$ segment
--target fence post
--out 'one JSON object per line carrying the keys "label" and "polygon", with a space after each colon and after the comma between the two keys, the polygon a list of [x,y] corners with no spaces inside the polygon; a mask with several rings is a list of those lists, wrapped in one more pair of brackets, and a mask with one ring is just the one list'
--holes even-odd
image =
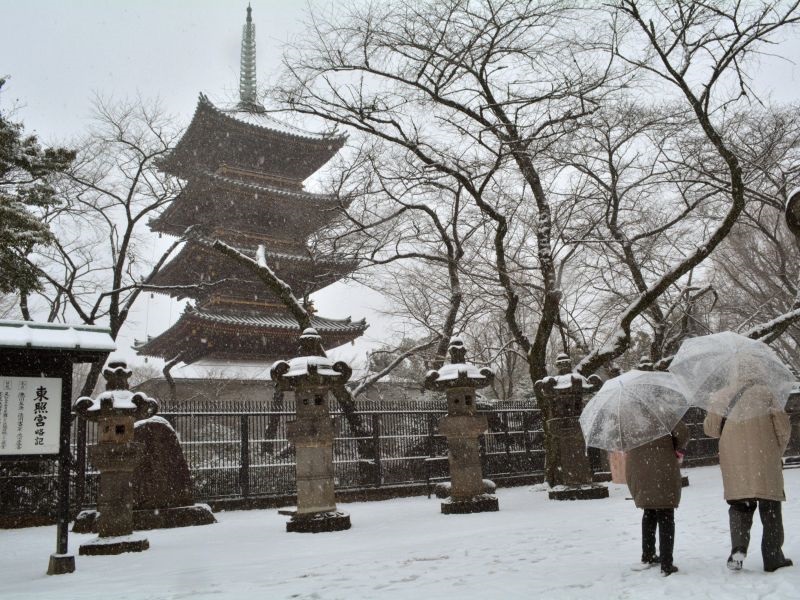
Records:
{"label": "fence post", "polygon": [[502,416],[504,427],[504,433],[505,451],[507,456],[510,456],[511,452],[511,439],[509,421],[509,417],[508,412],[503,412]]}
{"label": "fence post", "polygon": [[379,413],[376,412],[372,414],[372,440],[373,446],[374,468],[375,486],[380,487],[382,483],[381,443],[380,445],[381,429],[381,421]]}
{"label": "fence post", "polygon": [[523,411],[522,421],[523,431],[523,439],[524,449],[526,454],[526,458],[530,461],[532,458],[531,456],[532,444],[530,437],[530,429],[529,425],[531,420],[531,413],[527,411]]}
{"label": "fence post", "polygon": [[486,478],[490,477],[488,466],[488,460],[486,444],[486,434],[481,434],[479,437],[479,447],[482,476]]}
{"label": "fence post", "polygon": [[250,465],[249,438],[249,414],[240,414],[241,444],[241,452],[239,482],[243,497],[248,497],[250,492],[249,469]]}
{"label": "fence post", "polygon": [[[427,439],[428,447],[428,453],[429,459],[433,459],[435,456],[435,433],[436,421],[434,413],[428,413],[428,435]],[[433,460],[426,460],[426,479],[427,497],[430,498],[432,489],[431,482],[431,471],[433,463]]]}

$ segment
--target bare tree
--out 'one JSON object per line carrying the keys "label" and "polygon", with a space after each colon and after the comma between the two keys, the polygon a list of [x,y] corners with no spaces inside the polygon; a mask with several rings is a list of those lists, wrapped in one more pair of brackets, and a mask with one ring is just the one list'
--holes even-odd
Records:
{"label": "bare tree", "polygon": [[[590,11],[559,2],[522,2],[506,0],[491,3],[453,0],[437,3],[384,3],[357,7],[331,21],[315,16],[304,43],[286,56],[286,77],[274,93],[292,111],[318,116],[399,148],[404,159],[437,180],[447,179],[450,189],[458,187],[492,224],[492,246],[496,280],[505,295],[505,316],[510,331],[528,359],[531,379],[545,376],[547,344],[557,319],[560,298],[551,238],[553,224],[542,150],[596,109],[607,90],[608,68],[593,51],[596,34],[587,24]],[[521,234],[526,240],[535,240],[534,266],[538,273],[541,317],[532,340],[521,328],[517,315],[520,299],[508,250],[520,206],[531,207],[536,216],[524,221],[534,228]]]}
{"label": "bare tree", "polygon": [[481,231],[484,220],[481,214],[466,198],[462,187],[445,178],[434,179],[416,164],[406,162],[391,145],[376,140],[359,150],[339,176],[335,192],[342,200],[340,217],[316,241],[327,242],[330,252],[351,257],[360,265],[353,278],[382,293],[397,307],[393,314],[408,322],[410,326],[438,339],[431,362],[432,368],[438,368],[444,360],[449,340],[471,309],[462,288],[463,273],[468,270],[476,236]]}
{"label": "bare tree", "polygon": [[[720,328],[744,331],[765,320],[772,320],[777,315],[793,312],[800,308],[798,285],[800,257],[796,246],[784,222],[783,209],[790,191],[800,183],[800,118],[795,106],[781,109],[767,107],[733,116],[728,127],[737,141],[744,169],[747,194],[747,203],[740,220],[712,258],[713,272],[710,279],[719,294],[720,300],[715,314]],[[796,357],[800,333],[790,318],[763,335],[780,352],[788,364],[800,369]]]}
{"label": "bare tree", "polygon": [[[36,266],[45,286],[35,300],[50,321],[76,318],[87,324],[106,324],[115,340],[126,321],[133,305],[143,290],[153,288],[144,284],[165,262],[182,240],[176,240],[160,255],[151,257],[152,239],[145,224],[177,196],[180,190],[179,182],[158,170],[157,163],[175,143],[179,133],[157,102],[149,103],[141,100],[120,102],[98,98],[95,103],[95,121],[84,140],[75,145],[80,148],[77,158],[58,185],[59,192],[65,200],[64,205],[47,216],[55,238],[53,245],[28,257],[31,264]],[[82,395],[90,394],[98,379],[103,363],[93,364],[83,387]]]}
{"label": "bare tree", "polygon": [[[563,239],[564,243],[580,248],[581,266],[569,273],[574,279],[591,278],[601,295],[582,300],[583,304],[593,303],[603,308],[602,321],[594,323],[594,329],[607,333],[607,323],[618,318],[620,312],[638,295],[647,292],[649,283],[660,278],[674,262],[689,254],[702,238],[702,232],[717,221],[723,190],[697,176],[697,169],[683,165],[691,138],[683,132],[692,125],[684,108],[671,105],[653,108],[627,100],[617,103],[610,103],[590,118],[589,125],[563,141],[555,151],[554,159],[563,164],[570,181],[573,196],[581,198],[581,210],[589,215],[584,228],[571,231],[572,239]],[[654,359],[660,358],[667,343],[668,329],[672,328],[680,298],[687,297],[696,302],[696,291],[687,296],[679,284],[669,287],[640,314],[649,329],[652,343],[649,353]],[[592,324],[584,319],[582,325]]]}
{"label": "bare tree", "polygon": [[[578,366],[578,371],[588,374],[622,353],[629,343],[633,321],[652,306],[666,291],[704,261],[729,233],[745,208],[746,190],[741,158],[720,124],[731,105],[752,93],[745,68],[747,59],[772,40],[780,29],[800,22],[799,2],[721,3],[703,3],[681,0],[668,3],[645,3],[632,0],[618,0],[611,10],[616,33],[612,50],[616,55],[680,98],[689,108],[697,126],[702,132],[714,153],[725,165],[726,208],[718,223],[698,244],[695,250],[674,263],[656,280],[652,282],[625,308],[606,343],[589,354]],[[728,92],[731,83],[735,84],[737,92],[732,95]]]}

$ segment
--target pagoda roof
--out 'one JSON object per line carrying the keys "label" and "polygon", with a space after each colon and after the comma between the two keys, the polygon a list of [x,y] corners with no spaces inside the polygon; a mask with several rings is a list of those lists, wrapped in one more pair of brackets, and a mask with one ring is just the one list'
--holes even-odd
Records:
{"label": "pagoda roof", "polygon": [[[202,282],[211,282],[225,278],[229,280],[216,286],[197,289],[174,289],[161,292],[180,299],[187,297],[198,299],[222,293],[243,297],[258,297],[265,299],[275,299],[264,284],[249,269],[205,244],[189,240],[175,257],[161,269],[146,283],[157,286],[190,286]],[[356,265],[354,261],[326,257],[314,258],[307,253],[303,254],[277,251],[265,247],[265,255],[270,268],[299,295],[309,294],[335,282],[354,269]],[[256,247],[233,244],[234,248],[244,254],[255,257]]]}
{"label": "pagoda roof", "polygon": [[258,193],[262,193],[271,196],[285,197],[297,200],[338,205],[338,197],[327,194],[320,194],[306,191],[302,189],[294,189],[261,183],[257,183],[250,181],[245,181],[217,173],[205,172],[200,177],[204,176],[215,182],[230,185]]}
{"label": "pagoda roof", "polygon": [[[262,360],[267,361],[292,356],[296,353],[297,337],[300,330],[296,320],[283,310],[272,312],[239,312],[217,311],[195,307],[188,308],[174,325],[158,336],[135,345],[138,354],[161,357],[169,361],[180,354],[180,362],[188,364],[204,358],[236,360]],[[353,340],[363,334],[368,326],[365,320],[335,319],[312,316],[312,325],[320,334],[326,347],[333,348]]]}
{"label": "pagoda roof", "polygon": [[346,136],[338,134],[314,134],[302,131],[282,123],[264,112],[255,109],[245,110],[240,104],[233,107],[217,107],[201,92],[192,121],[178,143],[161,163],[162,168],[169,173],[186,178],[198,170],[216,171],[220,165],[225,164],[257,172],[285,177],[299,182],[305,180],[332,158],[345,143]]}
{"label": "pagoda roof", "polygon": [[329,222],[335,215],[335,210],[339,205],[338,197],[243,181],[225,176],[202,171],[191,178],[175,200],[157,217],[148,222],[152,230],[174,235],[181,235],[191,225],[209,225],[243,231],[281,231],[290,232],[293,239],[306,238],[312,233]]}
{"label": "pagoda roof", "polygon": [[297,127],[275,118],[260,105],[256,104],[249,106],[245,106],[241,102],[235,103],[215,104],[210,101],[206,95],[201,93],[199,97],[213,109],[237,121],[263,129],[306,140],[327,141],[333,139],[339,139],[343,141],[347,139],[347,135],[313,132]]}
{"label": "pagoda roof", "polygon": [[[199,319],[211,322],[239,326],[241,325],[264,329],[280,329],[295,332],[299,330],[297,322],[291,315],[279,313],[269,314],[233,314],[219,313],[196,308],[191,312]],[[364,319],[354,322],[349,317],[344,319],[335,319],[313,316],[311,326],[319,331],[317,333],[340,333],[355,332],[362,333],[366,328],[366,323]]]}

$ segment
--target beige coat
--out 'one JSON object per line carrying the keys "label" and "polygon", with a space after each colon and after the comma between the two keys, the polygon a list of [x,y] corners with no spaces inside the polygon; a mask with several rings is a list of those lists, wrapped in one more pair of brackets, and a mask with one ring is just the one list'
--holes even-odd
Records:
{"label": "beige coat", "polygon": [[[719,447],[720,467],[722,472],[725,500],[734,500],[755,498],[780,501],[785,500],[784,485],[781,459],[788,443],[791,431],[789,416],[781,409],[774,406],[772,396],[764,386],[755,385],[747,390],[736,404],[720,433],[723,418],[711,411],[704,421],[704,431],[709,437],[720,438]],[[711,403],[727,404],[733,395],[729,389],[717,393]]]}
{"label": "beige coat", "polygon": [[626,471],[627,483],[636,506],[642,509],[661,509],[678,508],[681,496],[681,475],[675,449],[685,449],[688,442],[688,431],[683,423],[679,421],[671,435],[667,435],[626,452]]}

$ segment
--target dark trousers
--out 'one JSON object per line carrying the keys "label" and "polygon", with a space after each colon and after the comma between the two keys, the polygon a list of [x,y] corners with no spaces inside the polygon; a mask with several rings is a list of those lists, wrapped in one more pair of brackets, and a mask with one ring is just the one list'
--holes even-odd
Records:
{"label": "dark trousers", "polygon": [[761,549],[764,567],[769,568],[781,565],[785,559],[782,549],[784,541],[784,532],[782,522],[781,502],[772,500],[756,499],[729,501],[729,513],[732,553],[736,551],[747,552],[750,540],[750,532],[756,507],[758,507],[763,529]]}
{"label": "dark trousers", "polygon": [[671,566],[673,562],[673,553],[675,533],[674,514],[674,509],[644,509],[642,520],[642,560],[650,563],[656,554],[655,546],[656,530],[658,528],[659,538],[659,553],[662,566]]}

